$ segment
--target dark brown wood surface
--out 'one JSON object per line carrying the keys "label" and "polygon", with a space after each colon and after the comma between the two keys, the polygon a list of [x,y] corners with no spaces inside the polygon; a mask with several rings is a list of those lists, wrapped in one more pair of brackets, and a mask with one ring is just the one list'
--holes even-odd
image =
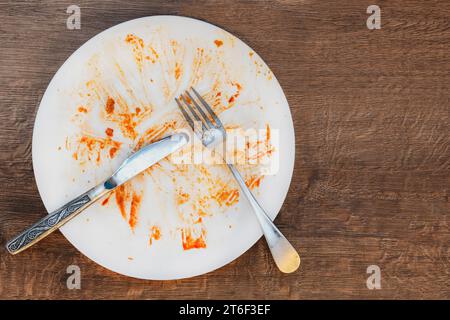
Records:
{"label": "dark brown wood surface", "polygon": [[[123,298],[167,299],[204,298],[227,299],[257,298],[262,299],[364,298],[429,298],[450,299],[450,100],[450,1],[416,0],[393,1],[372,0],[186,1],[0,1],[0,298],[84,299]],[[303,255],[301,271],[288,275],[281,274],[274,265],[263,240],[234,262],[209,274],[179,281],[144,281],[125,277],[102,268],[82,255],[58,232],[34,247],[16,256],[9,255],[4,248],[5,241],[46,213],[34,182],[31,154],[31,142],[34,119],[38,104],[52,76],[73,51],[94,35],[115,24],[135,18],[158,14],[170,14],[188,16],[208,21],[230,31],[257,51],[272,69],[283,87],[291,108],[296,132],[296,163],[292,186],[276,223]],[[71,3],[81,6],[81,30],[66,30],[67,8]],[[372,4],[380,5],[382,12],[381,30],[368,30],[366,8]],[[81,266],[81,290],[68,290],[66,268],[72,264]],[[381,268],[381,290],[368,290],[366,267],[374,264]]]}

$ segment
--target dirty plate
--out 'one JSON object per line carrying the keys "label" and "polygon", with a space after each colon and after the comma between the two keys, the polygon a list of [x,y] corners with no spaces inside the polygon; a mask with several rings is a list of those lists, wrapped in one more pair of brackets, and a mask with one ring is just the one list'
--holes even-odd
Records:
{"label": "dirty plate", "polygon": [[[250,187],[273,219],[277,215],[288,191],[294,164],[294,131],[289,107],[279,83],[268,67],[252,49],[231,34],[210,24],[189,18],[170,16],[155,16],[125,22],[101,33],[90,40],[69,57],[51,81],[40,104],[33,133],[33,165],[39,191],[47,210],[51,211],[108,177],[131,152],[170,133],[187,127],[173,99],[189,86],[194,86],[215,109],[228,130],[244,136],[245,130],[256,129],[259,135],[236,149],[236,155],[246,160],[239,167]],[[92,206],[61,228],[61,232],[82,253],[97,263],[120,274],[145,279],[176,279],[203,274],[227,264],[250,248],[262,235],[256,219],[245,199],[240,195],[237,185],[225,166],[198,161],[194,164],[181,163],[172,157],[162,161]],[[204,151],[196,146],[193,150],[198,154]]]}

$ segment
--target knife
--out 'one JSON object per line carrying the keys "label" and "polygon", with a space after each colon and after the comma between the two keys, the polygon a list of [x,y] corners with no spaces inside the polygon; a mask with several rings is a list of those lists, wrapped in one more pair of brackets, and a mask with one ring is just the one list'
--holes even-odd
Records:
{"label": "knife", "polygon": [[127,158],[115,172],[107,180],[85,192],[58,209],[52,212],[8,242],[6,246],[7,250],[12,254],[16,254],[35,244],[76,216],[93,203],[103,196],[109,193],[118,187],[146,169],[179,149],[189,142],[189,136],[185,133],[176,133],[144,147]]}

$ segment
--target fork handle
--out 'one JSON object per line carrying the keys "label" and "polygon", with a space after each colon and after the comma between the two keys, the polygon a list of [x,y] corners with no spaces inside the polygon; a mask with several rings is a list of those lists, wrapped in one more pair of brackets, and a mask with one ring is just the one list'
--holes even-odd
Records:
{"label": "fork handle", "polygon": [[250,203],[256,215],[275,262],[277,266],[282,272],[289,273],[293,272],[298,269],[300,262],[300,257],[295,249],[275,225],[256,199],[246,184],[245,181],[233,164],[227,164],[234,177],[238,183],[242,191]]}

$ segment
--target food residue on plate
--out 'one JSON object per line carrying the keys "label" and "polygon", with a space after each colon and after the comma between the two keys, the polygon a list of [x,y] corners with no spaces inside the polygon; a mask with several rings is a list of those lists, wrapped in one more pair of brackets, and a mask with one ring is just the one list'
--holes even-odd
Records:
{"label": "food residue on plate", "polygon": [[154,240],[159,240],[161,237],[161,233],[160,228],[156,226],[152,226],[150,229],[149,238],[149,245],[153,245],[152,244]]}
{"label": "food residue on plate", "polygon": [[88,111],[85,107],[81,106],[79,106],[78,109],[79,112],[82,113],[87,113]]}
{"label": "food residue on plate", "polygon": [[112,114],[114,111],[115,102],[113,98],[109,97],[108,96],[107,101],[105,106],[105,110],[107,114]]}
{"label": "food residue on plate", "polygon": [[199,235],[195,235],[193,234],[193,230],[189,228],[185,229],[181,229],[181,237],[183,249],[186,250],[195,249],[206,248],[205,235],[206,234],[205,230],[201,230]]}
{"label": "food residue on plate", "polygon": [[183,193],[185,192],[178,191],[177,194],[177,199],[176,203],[179,205],[186,203],[189,199],[190,197],[188,193]]}
{"label": "food residue on plate", "polygon": [[140,195],[135,192],[133,192],[131,201],[129,217],[129,222],[128,220],[131,229],[134,230],[138,220],[138,211],[141,203],[142,197],[142,195]]}
{"label": "food residue on plate", "polygon": [[[229,40],[214,39],[214,46],[223,48],[215,53],[203,47],[193,47],[191,56],[187,52],[190,48],[173,39],[145,42],[144,37],[129,33],[122,43],[128,50],[136,68],[132,69],[125,61],[112,59],[113,71],[103,72],[106,57],[93,56],[89,64],[93,76],[79,92],[80,100],[75,106],[76,113],[82,113],[74,123],[78,129],[76,134],[66,137],[66,148],[84,172],[87,163],[93,163],[98,166],[109,162],[120,154],[122,158],[150,143],[187,126],[174,103],[174,97],[185,88],[196,86],[206,79],[210,80],[209,91],[203,93],[203,97],[219,115],[255,102],[242,99],[245,88],[240,79],[229,74],[221,58]],[[173,204],[177,212],[178,226],[171,232],[181,237],[180,247],[184,250],[207,248],[206,221],[217,212],[223,212],[239,203],[240,199],[239,188],[224,164],[211,165],[174,163],[167,158],[150,168],[134,179],[120,186],[101,201],[102,206],[115,206],[133,235],[138,228],[147,226],[141,220],[143,201],[146,197],[146,183],[152,183],[160,188],[160,179],[169,178],[172,186],[163,192],[173,192]],[[229,152],[244,164],[239,164],[247,185],[252,190],[259,188],[263,177],[258,170],[258,165],[249,164],[250,160],[256,160],[270,157],[275,150],[271,143],[271,128],[267,123],[265,137],[246,142],[242,149],[236,148]],[[154,224],[147,233],[149,245],[161,238],[161,229]],[[227,131],[233,129],[243,134],[245,128],[238,124],[228,124]],[[253,51],[248,54],[261,73],[262,66],[253,56]],[[198,152],[205,152],[204,147],[200,145]],[[151,211],[144,214],[151,215]]]}
{"label": "food residue on plate", "polygon": [[76,138],[75,143],[74,149],[72,155],[73,159],[77,160],[82,164],[93,161],[99,165],[103,157],[108,157],[111,159],[115,156],[116,152],[121,148],[122,143],[114,140],[109,137],[104,138],[100,137],[96,137],[87,135],[83,135]]}
{"label": "food residue on plate", "polygon": [[175,79],[179,80],[178,79],[180,78],[181,74],[181,67],[179,63],[177,62],[175,65]]}
{"label": "food residue on plate", "polygon": [[112,137],[114,133],[114,130],[111,128],[107,128],[105,131],[106,135],[110,137]]}

